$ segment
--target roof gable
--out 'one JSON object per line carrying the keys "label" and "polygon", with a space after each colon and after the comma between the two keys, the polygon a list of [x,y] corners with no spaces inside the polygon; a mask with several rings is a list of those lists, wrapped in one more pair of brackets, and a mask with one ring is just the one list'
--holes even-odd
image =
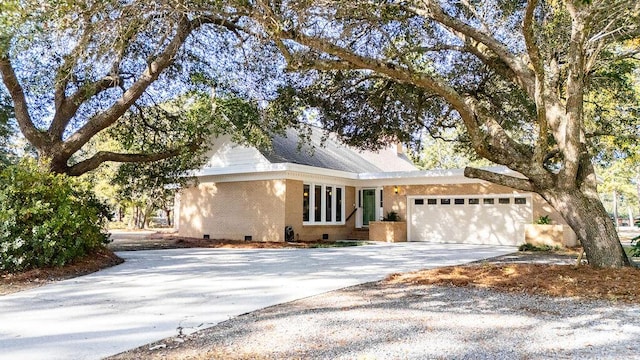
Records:
{"label": "roof gable", "polygon": [[275,136],[272,140],[272,149],[261,152],[263,156],[272,163],[290,163],[355,173],[409,171],[418,170],[404,153],[398,154],[395,144],[377,151],[365,151],[356,149],[340,142],[332,135],[323,140],[323,131],[313,126],[308,137],[301,137],[295,129],[287,129],[285,136]]}
{"label": "roof gable", "polygon": [[242,145],[233,142],[230,135],[221,135],[213,140],[213,145],[206,155],[208,160],[202,168],[211,169],[237,167],[261,165],[267,165],[271,163],[256,148]]}

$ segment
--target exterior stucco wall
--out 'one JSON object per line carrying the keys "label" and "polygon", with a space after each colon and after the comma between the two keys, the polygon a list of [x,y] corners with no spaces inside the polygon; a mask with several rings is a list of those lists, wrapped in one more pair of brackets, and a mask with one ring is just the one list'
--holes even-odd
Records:
{"label": "exterior stucco wall", "polygon": [[[348,238],[356,225],[356,215],[352,216],[344,225],[303,225],[302,214],[303,180],[272,180],[241,181],[229,182],[201,182],[198,186],[182,190],[176,214],[178,231],[181,236],[202,238],[207,233],[211,239],[223,239],[244,240],[246,235],[257,241],[284,241],[284,226],[292,226],[297,240],[304,241],[320,240],[326,233],[329,240],[339,240]],[[514,190],[494,184],[478,183],[472,184],[404,185],[398,187],[398,194],[394,192],[394,186],[383,186],[383,214],[393,211],[398,213],[402,221],[407,221],[407,196],[435,196],[501,194],[518,193]],[[561,216],[537,194],[532,194],[533,220],[548,214],[553,221],[553,224],[566,225]],[[356,202],[356,187],[345,186],[345,195],[344,218],[349,217]]]}
{"label": "exterior stucco wall", "polygon": [[538,246],[542,246],[545,245],[555,247],[555,246],[564,247],[574,247],[578,245],[578,242],[574,232],[566,225],[549,225],[527,224],[525,228],[525,242]]}
{"label": "exterior stucco wall", "polygon": [[477,184],[447,184],[425,185],[414,185],[398,186],[398,194],[395,194],[393,186],[385,186],[383,189],[383,196],[384,214],[390,211],[394,211],[398,213],[402,220],[406,220],[407,208],[407,196],[436,196],[459,195],[476,195],[506,193],[516,193],[513,189],[493,184]]}
{"label": "exterior stucco wall", "polygon": [[253,241],[284,241],[284,220],[286,197],[286,180],[268,180],[264,181],[227,182],[218,183],[204,182],[195,187],[182,190],[180,195],[179,222],[179,235],[184,236],[202,238],[205,233],[213,239],[245,240],[245,236],[252,236]]}
{"label": "exterior stucco wall", "polygon": [[[355,215],[343,225],[303,225],[303,216],[302,212],[303,196],[303,181],[293,180],[287,180],[286,200],[285,211],[285,225],[292,226],[295,234],[295,238],[300,241],[308,241],[321,240],[324,233],[329,235],[329,240],[345,240],[355,227]],[[355,187],[345,186],[345,217],[349,216],[353,210],[353,205],[355,202]]]}
{"label": "exterior stucco wall", "polygon": [[407,242],[407,223],[404,221],[397,222],[385,221],[374,221],[369,223],[369,240],[375,241],[390,242]]}

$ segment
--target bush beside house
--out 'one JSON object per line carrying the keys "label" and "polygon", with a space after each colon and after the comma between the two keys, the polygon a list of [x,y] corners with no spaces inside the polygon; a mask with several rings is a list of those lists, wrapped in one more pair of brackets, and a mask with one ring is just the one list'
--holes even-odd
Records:
{"label": "bush beside house", "polygon": [[109,239],[104,229],[110,215],[107,207],[99,201],[84,183],[77,179],[40,170],[37,165],[30,161],[24,161],[17,165],[11,165],[0,171],[0,272],[13,272],[42,267],[62,266],[103,246]]}

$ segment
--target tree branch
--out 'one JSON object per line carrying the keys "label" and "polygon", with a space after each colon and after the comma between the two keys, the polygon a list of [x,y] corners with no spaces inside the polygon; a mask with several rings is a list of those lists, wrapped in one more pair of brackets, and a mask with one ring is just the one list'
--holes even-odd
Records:
{"label": "tree branch", "polygon": [[51,125],[49,131],[56,139],[62,140],[63,133],[71,120],[75,115],[80,106],[92,97],[108,89],[120,86],[122,83],[122,77],[116,74],[117,75],[108,75],[96,81],[83,85],[72,95],[64,99],[58,107]]}
{"label": "tree branch", "polygon": [[511,73],[509,78],[531,95],[534,95],[534,75],[524,62],[510,52],[506,46],[490,35],[446,14],[438,2],[434,0],[423,0],[426,9],[408,6],[407,10],[427,19],[433,19],[451,31],[456,36],[471,48],[475,48],[474,54],[479,53],[484,54],[479,58],[490,67],[495,68],[496,63],[486,61],[493,58],[486,53],[487,50],[491,51],[498,59],[510,69]]}
{"label": "tree branch", "polygon": [[[475,150],[482,156],[495,162],[503,162],[507,153],[519,164],[519,170],[529,169],[524,165],[530,163],[532,154],[523,150],[490,115],[484,112],[478,100],[470,96],[463,96],[445,82],[426,75],[414,72],[396,65],[383,62],[379,60],[361,56],[330,42],[298,32],[278,33],[301,44],[321,51],[351,64],[356,68],[371,70],[400,82],[411,84],[426,89],[443,98],[457,111],[465,125]],[[487,131],[481,130],[483,125],[487,127]]]}
{"label": "tree branch", "polygon": [[287,62],[287,70],[291,71],[308,70],[330,71],[337,70],[357,70],[364,69],[353,65],[352,63],[346,61],[334,60],[323,60],[315,59],[311,60],[305,59],[297,59],[293,56],[288,59],[292,62]]}
{"label": "tree branch", "polygon": [[528,55],[530,59],[535,72],[534,75],[540,80],[544,79],[544,67],[541,59],[539,47],[537,45],[533,29],[533,18],[536,7],[538,3],[538,0],[528,0],[523,21],[523,33]]}
{"label": "tree branch", "polygon": [[146,90],[159,76],[162,72],[174,62],[176,55],[190,34],[197,28],[205,24],[213,24],[229,28],[237,28],[237,26],[225,19],[212,16],[205,16],[196,18],[191,20],[186,16],[182,16],[178,23],[174,36],[165,48],[148,64],[147,68],[141,75],[122,95],[117,101],[107,109],[98,114],[68,138],[63,147],[61,157],[69,157],[78,150],[91,139],[94,135],[110,126],[122,116],[142,95]]}
{"label": "tree branch", "polygon": [[494,172],[476,168],[466,167],[464,170],[465,177],[478,179],[519,190],[531,192],[535,192],[535,188],[534,183],[527,179],[504,174],[500,174]]}
{"label": "tree branch", "polygon": [[59,125],[57,123],[62,120],[58,116],[59,112],[65,113],[64,108],[67,103],[66,92],[73,69],[80,55],[80,49],[85,48],[90,41],[94,28],[92,23],[90,14],[94,12],[96,4],[93,4],[90,11],[81,14],[81,21],[84,27],[79,40],[70,52],[70,53],[65,56],[62,65],[59,67],[55,77],[54,94],[54,100],[56,113],[52,122],[50,129],[56,129],[52,132],[57,134]]}
{"label": "tree branch", "polygon": [[173,149],[159,153],[118,153],[106,151],[99,151],[90,158],[77,163],[69,167],[66,172],[69,176],[78,176],[84,174],[97,168],[104,162],[137,163],[158,161],[170,158],[184,153],[188,151],[194,151],[202,144],[202,140],[178,149]]}
{"label": "tree branch", "polygon": [[536,109],[538,130],[537,145],[534,152],[533,161],[539,164],[544,164],[544,153],[548,147],[548,136],[549,126],[547,120],[545,93],[545,71],[543,62],[541,58],[540,51],[535,38],[533,26],[533,16],[539,0],[528,0],[523,21],[523,33],[527,52],[533,67],[535,78],[534,100],[536,105]]}
{"label": "tree branch", "polygon": [[482,30],[484,33],[489,32],[489,27],[488,25],[480,15],[476,9],[472,4],[470,4],[468,0],[461,0],[461,2],[465,8],[473,14],[479,22],[481,24]]}
{"label": "tree branch", "polygon": [[321,67],[328,65],[335,65],[347,67],[351,69],[362,69],[373,70],[401,82],[412,84],[429,90],[441,96],[446,99],[455,107],[463,112],[466,107],[464,98],[457,93],[455,89],[445,83],[419,73],[411,73],[396,65],[370,58],[366,58],[354,53],[349,50],[323,40],[309,36],[299,32],[290,31],[274,34],[275,37],[292,39],[302,45],[316,49],[344,60],[335,62],[329,62],[322,60],[308,59],[310,65]]}
{"label": "tree branch", "polygon": [[568,65],[566,92],[566,114],[563,118],[556,136],[558,146],[563,155],[564,165],[560,172],[561,184],[558,185],[567,189],[575,187],[578,175],[582,150],[581,139],[583,135],[584,97],[585,60],[584,47],[586,39],[586,31],[584,20],[583,4],[574,4],[568,1],[567,9],[571,17],[571,40],[568,50],[568,57],[572,60]]}
{"label": "tree branch", "polygon": [[41,147],[47,140],[42,132],[37,129],[32,121],[31,115],[30,115],[24,91],[16,75],[10,60],[6,55],[0,53],[0,72],[2,76],[2,79],[13,101],[15,116],[21,131],[27,140],[37,148]]}

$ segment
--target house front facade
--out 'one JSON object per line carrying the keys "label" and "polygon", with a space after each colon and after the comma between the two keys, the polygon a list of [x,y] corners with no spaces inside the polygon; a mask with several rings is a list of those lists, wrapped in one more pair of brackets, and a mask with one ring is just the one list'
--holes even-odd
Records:
{"label": "house front facade", "polygon": [[[377,152],[356,150],[329,138],[323,142],[320,131],[315,129],[304,146],[300,146],[300,139],[292,129],[284,136],[274,138],[272,150],[266,151],[236,144],[226,137],[218,138],[208,156],[209,162],[196,173],[198,184],[180,191],[176,204],[176,218],[179,235],[200,238],[265,241],[286,241],[285,229],[289,228],[295,240],[301,241],[350,239],[357,229],[371,229],[380,238],[379,230],[374,230],[390,212],[396,213],[401,221],[396,224],[403,231],[394,241],[424,241],[444,243],[459,243],[517,245],[525,243],[525,227],[540,216],[549,215],[557,224],[565,225],[562,219],[540,196],[464,177],[462,170],[421,171],[415,168],[400,147],[391,146]],[[491,169],[511,173],[508,169]]]}

